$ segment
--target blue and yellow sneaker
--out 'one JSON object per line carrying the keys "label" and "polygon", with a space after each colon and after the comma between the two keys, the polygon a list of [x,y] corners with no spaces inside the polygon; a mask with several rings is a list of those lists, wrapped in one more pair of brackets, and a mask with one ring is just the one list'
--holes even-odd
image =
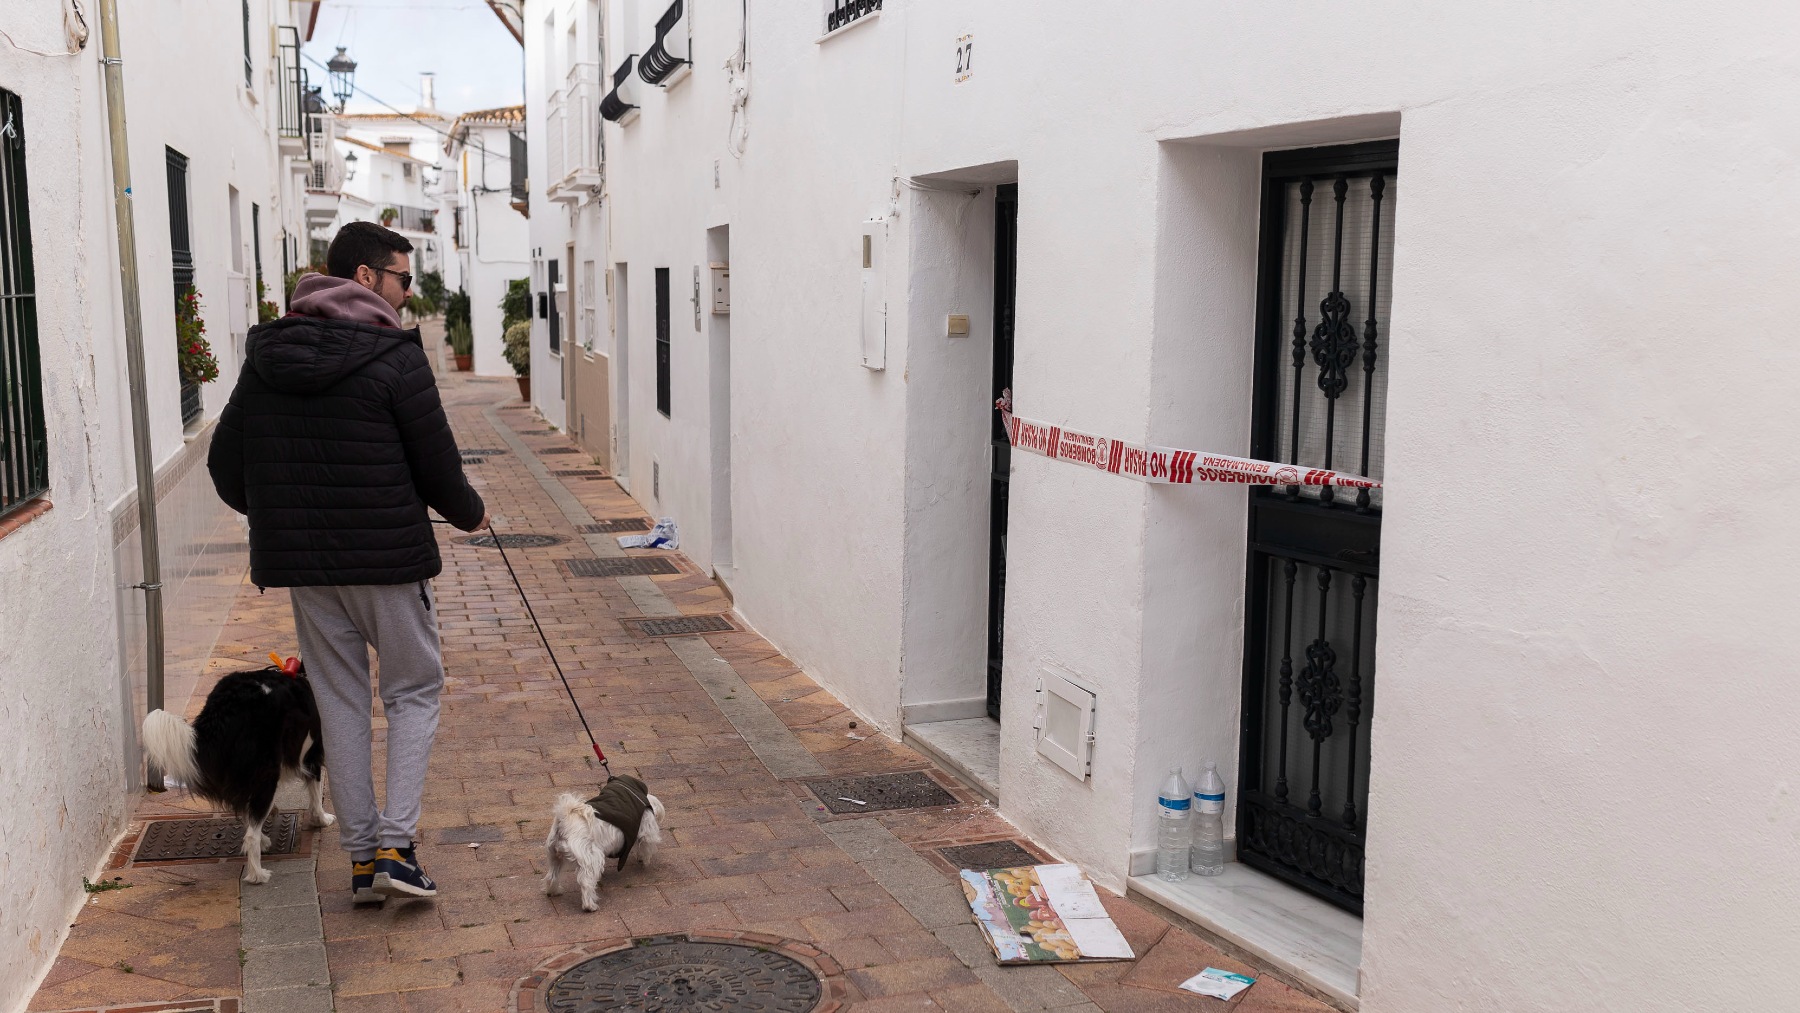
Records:
{"label": "blue and yellow sneaker", "polygon": [[375,862],[372,860],[364,862],[353,862],[352,889],[352,905],[377,904],[385,902],[386,896],[373,889]]}
{"label": "blue and yellow sneaker", "polygon": [[425,898],[434,897],[437,893],[435,884],[418,864],[413,847],[401,848],[380,848],[373,864],[372,889],[385,896]]}

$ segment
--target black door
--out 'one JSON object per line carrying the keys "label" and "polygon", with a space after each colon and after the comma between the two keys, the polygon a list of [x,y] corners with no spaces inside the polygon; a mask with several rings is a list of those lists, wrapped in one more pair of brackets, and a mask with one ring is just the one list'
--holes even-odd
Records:
{"label": "black door", "polygon": [[[1000,712],[1009,478],[1011,446],[998,412],[991,412],[990,576],[989,580],[988,635],[987,714],[997,720]],[[1016,278],[1017,184],[1001,184],[996,189],[994,326],[993,331],[993,397],[998,398],[1012,383],[1014,351],[1014,317]]]}
{"label": "black door", "polygon": [[656,346],[656,408],[665,417],[671,416],[672,401],[671,352],[671,313],[670,268],[654,268]]}
{"label": "black door", "polygon": [[[184,297],[194,283],[195,268],[191,244],[188,177],[189,161],[186,156],[171,148],[165,148],[167,191],[174,302],[178,314]],[[184,427],[200,418],[203,408],[201,386],[184,378],[180,382],[180,410]]]}
{"label": "black door", "polygon": [[[1240,859],[1356,913],[1362,910],[1364,840],[1369,762],[1368,728],[1374,701],[1374,654],[1381,515],[1381,490],[1341,493],[1330,488],[1274,487],[1250,492],[1246,646],[1237,838]],[[1380,478],[1382,472],[1391,251],[1397,141],[1272,153],[1264,161],[1252,456]]]}

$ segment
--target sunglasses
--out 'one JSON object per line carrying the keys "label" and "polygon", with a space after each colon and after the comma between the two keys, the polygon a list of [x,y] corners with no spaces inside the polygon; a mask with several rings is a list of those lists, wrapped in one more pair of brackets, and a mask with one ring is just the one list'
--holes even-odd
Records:
{"label": "sunglasses", "polygon": [[394,271],[386,268],[374,268],[374,270],[387,274],[393,275],[399,278],[403,290],[410,290],[413,279],[413,274],[409,272]]}

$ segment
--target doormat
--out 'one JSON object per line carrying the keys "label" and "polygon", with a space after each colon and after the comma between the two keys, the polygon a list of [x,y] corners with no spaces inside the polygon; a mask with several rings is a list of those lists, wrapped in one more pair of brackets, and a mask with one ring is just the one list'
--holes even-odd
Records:
{"label": "doormat", "polygon": [[925,773],[915,771],[859,777],[810,781],[806,785],[831,814],[841,814],[956,805],[958,800]]}
{"label": "doormat", "polygon": [[[148,821],[132,860],[136,862],[216,859],[232,857],[240,853],[245,832],[243,822],[235,817],[213,817],[207,818]],[[271,840],[271,844],[263,849],[263,856],[293,854],[299,847],[299,813],[272,812],[264,824],[263,831]]]}
{"label": "doormat", "polygon": [[645,531],[650,530],[651,524],[647,518],[637,517],[628,517],[603,520],[595,523],[580,525],[577,529],[580,533],[587,534]]}
{"label": "doormat", "polygon": [[739,632],[737,628],[726,616],[715,614],[661,618],[627,619],[620,620],[628,630],[640,636],[653,638],[697,635],[711,633]]}
{"label": "doormat", "polygon": [[940,848],[936,850],[955,868],[982,871],[1010,868],[1035,864],[1040,860],[1015,841],[1003,840],[978,844]]}
{"label": "doormat", "polygon": [[665,575],[677,575],[683,572],[665,557],[611,557],[600,559],[580,559],[559,561],[570,577],[611,577]]}
{"label": "doormat", "polygon": [[563,470],[551,470],[550,475],[557,477],[604,478],[608,476],[604,471],[597,469],[567,469]]}

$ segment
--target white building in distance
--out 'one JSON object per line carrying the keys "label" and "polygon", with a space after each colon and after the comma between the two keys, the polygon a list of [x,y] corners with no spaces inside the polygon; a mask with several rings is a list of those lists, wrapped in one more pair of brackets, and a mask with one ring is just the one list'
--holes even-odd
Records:
{"label": "white building in distance", "polygon": [[[1800,544],[1784,515],[1795,481],[1754,456],[1800,435],[1785,387],[1797,355],[1783,335],[1800,215],[1792,196],[1800,8],[1763,2],[1726,10],[1667,5],[1260,7],[1196,4],[1114,11],[1066,0],[1019,9],[939,0],[700,5],[680,1],[524,2],[539,408],[590,446],[607,445],[615,474],[652,513],[678,519],[684,551],[728,582],[742,617],[889,735],[909,737],[962,769],[1023,831],[1108,885],[1176,910],[1345,1006],[1372,1012],[1775,1009],[1791,1005],[1797,816],[1788,770],[1800,762],[1781,640]],[[1022,417],[1113,440],[1366,474],[1384,483],[1369,496],[1223,484],[1153,485],[1011,449],[992,404],[1008,388]],[[1149,877],[1158,784],[1211,758],[1227,780],[1228,875],[1169,887]],[[581,403],[594,389],[610,393],[608,434]],[[591,111],[608,120],[588,150]]]}
{"label": "white building in distance", "polygon": [[462,113],[452,123],[444,142],[443,177],[451,218],[451,253],[445,269],[448,289],[465,291],[470,296],[474,371],[479,375],[510,376],[514,373],[502,356],[503,336],[501,303],[511,281],[528,277],[530,270],[528,221],[514,205],[512,149],[524,130],[524,106],[513,106]]}

